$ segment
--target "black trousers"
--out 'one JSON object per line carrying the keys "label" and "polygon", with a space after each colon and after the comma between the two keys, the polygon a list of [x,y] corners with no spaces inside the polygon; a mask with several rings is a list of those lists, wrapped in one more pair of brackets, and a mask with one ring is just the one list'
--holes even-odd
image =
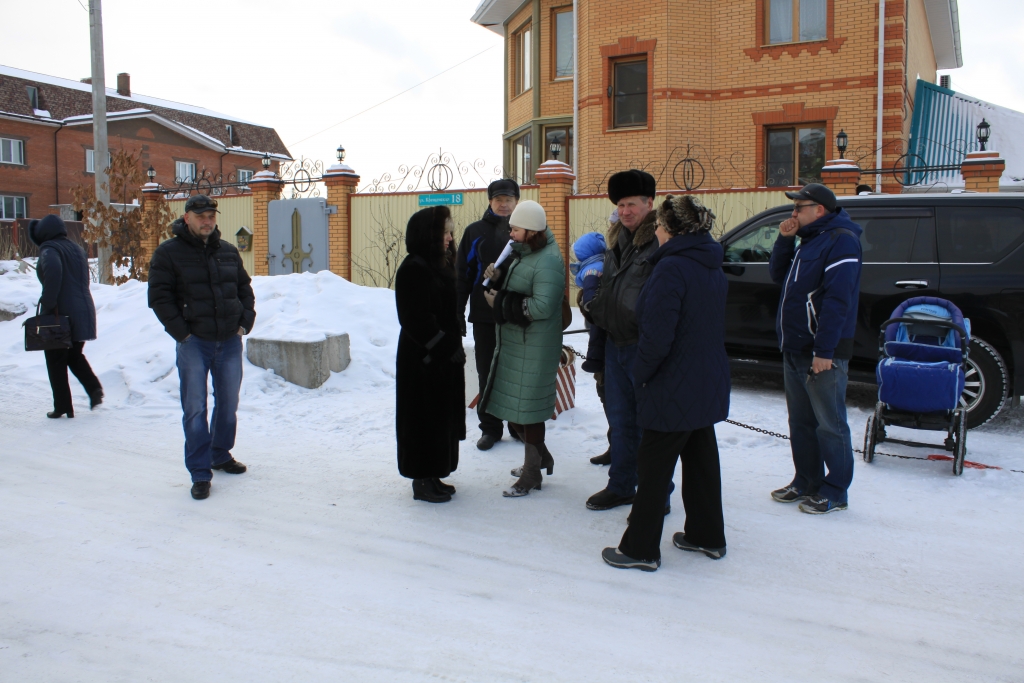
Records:
{"label": "black trousers", "polygon": [[661,558],[660,545],[664,522],[665,492],[670,482],[677,457],[682,460],[682,497],[685,513],[684,534],[687,540],[703,547],[721,548],[726,546],[721,494],[721,480],[719,454],[714,426],[683,432],[660,432],[644,428],[638,455],[638,486],[626,529],[618,549],[626,555],[636,559],[651,560]]}
{"label": "black trousers", "polygon": [[[475,344],[475,360],[479,383],[479,392],[482,397],[486,386],[496,345],[496,325],[492,323],[473,323],[473,336]],[[496,439],[500,439],[503,433],[503,420],[483,411],[478,404],[477,410],[479,421],[479,427],[482,433],[491,435]]]}
{"label": "black trousers", "polygon": [[48,375],[53,395],[54,411],[61,412],[73,409],[72,399],[68,376],[69,369],[84,387],[87,393],[92,393],[97,390],[101,390],[101,385],[84,355],[83,350],[85,342],[73,342],[71,349],[48,350],[44,351]]}

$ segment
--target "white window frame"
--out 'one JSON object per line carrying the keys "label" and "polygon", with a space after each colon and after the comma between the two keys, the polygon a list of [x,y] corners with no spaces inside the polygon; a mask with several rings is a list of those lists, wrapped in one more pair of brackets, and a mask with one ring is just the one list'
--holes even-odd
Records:
{"label": "white window frame", "polygon": [[532,53],[533,49],[532,42],[532,23],[528,23],[516,32],[514,40],[515,58],[514,67],[516,75],[515,82],[515,96],[520,95],[532,89]]}
{"label": "white window frame", "polygon": [[254,171],[246,169],[238,169],[236,174],[238,182],[243,183],[247,185],[251,180],[254,174]]}
{"label": "white window frame", "polygon": [[194,182],[196,178],[196,163],[188,161],[175,161],[175,183],[190,182]]}
{"label": "white window frame", "polygon": [[[0,197],[0,219],[7,220],[14,220],[18,218],[27,218],[27,201],[25,197],[21,196],[16,196],[4,195]],[[13,210],[13,215],[9,216],[5,213],[8,200],[12,200]],[[20,206],[20,217],[19,214],[19,204]]]}
{"label": "white window frame", "polygon": [[[86,173],[95,174],[95,151],[90,148],[86,148],[86,162],[85,167]],[[112,155],[108,150],[108,159],[107,168],[110,167],[112,160]]]}
{"label": "white window frame", "polygon": [[24,141],[19,139],[11,138],[0,138],[0,163],[21,165],[25,165]]}

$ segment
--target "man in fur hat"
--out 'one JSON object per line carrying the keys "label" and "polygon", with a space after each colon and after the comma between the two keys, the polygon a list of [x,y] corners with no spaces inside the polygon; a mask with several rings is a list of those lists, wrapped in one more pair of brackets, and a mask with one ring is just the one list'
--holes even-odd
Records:
{"label": "man in fur hat", "polygon": [[593,510],[604,510],[632,503],[637,485],[637,455],[642,431],[637,424],[637,405],[633,385],[632,368],[639,338],[635,307],[638,296],[652,270],[647,260],[659,246],[655,237],[656,215],[653,209],[656,186],[654,177],[643,171],[633,169],[613,174],[608,181],[608,194],[617,211],[619,220],[609,228],[606,240],[608,246],[603,263],[603,274],[598,292],[584,311],[595,324],[607,332],[605,363],[605,407],[611,431],[611,460],[608,487],[588,498],[587,507]]}

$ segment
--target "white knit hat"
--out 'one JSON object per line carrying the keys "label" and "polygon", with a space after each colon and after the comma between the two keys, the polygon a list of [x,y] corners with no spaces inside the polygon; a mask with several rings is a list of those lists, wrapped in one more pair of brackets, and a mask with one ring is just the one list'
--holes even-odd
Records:
{"label": "white knit hat", "polygon": [[537,202],[529,200],[519,202],[511,214],[509,221],[511,227],[537,232],[544,231],[546,227],[546,214],[544,208]]}

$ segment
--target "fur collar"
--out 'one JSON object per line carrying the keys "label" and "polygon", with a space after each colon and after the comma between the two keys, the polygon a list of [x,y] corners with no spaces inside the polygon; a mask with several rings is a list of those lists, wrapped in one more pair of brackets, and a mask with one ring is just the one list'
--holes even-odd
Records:
{"label": "fur collar", "polygon": [[[656,224],[656,211],[652,210],[647,215],[638,228],[633,240],[633,244],[639,249],[646,245],[655,238]],[[620,220],[610,227],[607,234],[606,239],[609,249],[613,249],[617,247],[620,234],[625,228]]]}

